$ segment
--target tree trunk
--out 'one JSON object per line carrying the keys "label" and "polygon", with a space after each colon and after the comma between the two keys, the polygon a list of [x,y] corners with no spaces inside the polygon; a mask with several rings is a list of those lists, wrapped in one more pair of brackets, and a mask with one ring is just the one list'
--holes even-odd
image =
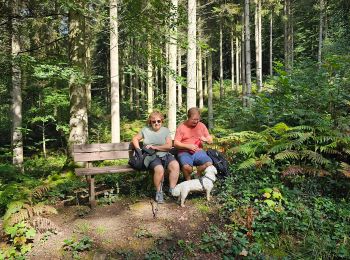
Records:
{"label": "tree trunk", "polygon": [[202,59],[202,52],[201,48],[199,48],[198,53],[198,89],[199,103],[199,107],[201,110],[204,106],[203,89],[203,76]]}
{"label": "tree trunk", "polygon": [[[136,110],[136,116],[138,120],[140,117],[140,98],[141,88],[139,80],[139,77],[136,73],[135,76],[135,94]],[[142,102],[141,103],[142,105]]]}
{"label": "tree trunk", "polygon": [[[74,72],[71,76],[69,81],[70,95],[70,132],[69,141],[70,153],[72,150],[72,144],[85,144],[88,140],[88,125],[87,102],[87,93],[85,84],[79,81]],[[77,69],[79,74],[84,75],[85,63],[86,53],[85,55],[84,27],[84,17],[79,9],[71,9],[69,13],[69,36],[70,58],[71,66]],[[84,7],[82,3],[79,0],[78,4],[80,8]]]}
{"label": "tree trunk", "polygon": [[148,46],[147,67],[147,110],[149,114],[153,111],[153,77],[152,79],[153,72],[152,74],[153,69],[151,55],[151,43],[149,39],[147,45]]}
{"label": "tree trunk", "polygon": [[[178,77],[181,78],[182,74],[182,70],[181,53],[181,47],[179,44],[178,49],[178,53],[177,51],[178,58],[178,62],[177,66],[178,70]],[[181,108],[182,106],[182,86],[180,80],[177,84],[178,94],[178,107]]]}
{"label": "tree trunk", "polygon": [[219,41],[220,59],[220,66],[219,64],[220,70],[220,100],[222,99],[224,94],[223,77],[223,44],[223,39],[222,24],[222,20],[220,20]]}
{"label": "tree trunk", "polygon": [[235,69],[234,62],[235,64],[234,55],[235,52],[234,47],[234,35],[233,30],[232,28],[231,35],[231,87],[232,91],[234,90],[235,80],[234,73],[235,75]]}
{"label": "tree trunk", "polygon": [[119,58],[118,35],[118,15],[117,11],[118,7],[118,0],[110,0],[110,61],[110,65],[111,87],[111,114],[112,136],[112,143],[120,143],[120,100],[119,93],[120,89],[119,80]]}
{"label": "tree trunk", "polygon": [[177,95],[176,88],[176,73],[177,69],[176,65],[177,57],[177,29],[176,25],[177,21],[177,14],[178,0],[171,0],[172,4],[171,10],[170,10],[172,17],[171,27],[170,32],[169,55],[169,66],[171,74],[169,77],[169,85],[168,104],[169,102],[168,111],[168,127],[170,131],[172,138],[174,138],[176,129],[176,93]]}
{"label": "tree trunk", "polygon": [[236,42],[236,92],[238,92],[238,89],[240,81],[240,75],[241,71],[240,66],[240,53],[239,40],[237,36],[235,40]]}
{"label": "tree trunk", "polygon": [[[166,107],[169,107],[169,89],[170,73],[169,68],[166,68],[166,78],[165,91]],[[166,64],[169,64],[169,42],[167,42],[165,43],[166,57]]]}
{"label": "tree trunk", "polygon": [[292,30],[291,13],[290,0],[285,0],[284,3],[284,48],[285,68],[287,72],[291,70],[292,62],[292,44],[293,46],[292,37]]}
{"label": "tree trunk", "polygon": [[324,17],[324,0],[319,0],[320,6],[320,13],[319,30],[319,38],[318,55],[318,63],[321,64],[322,60],[322,55],[323,37],[323,27],[324,21],[323,23]]}
{"label": "tree trunk", "polygon": [[270,76],[274,75],[273,74],[273,11],[271,11],[270,18],[270,31],[269,48],[270,50],[269,55],[269,66]]}
{"label": "tree trunk", "polygon": [[[202,53],[202,49],[200,46],[198,49],[198,56],[197,61],[198,65],[197,76],[197,87],[199,102],[199,107],[201,110],[204,106],[203,91],[203,64]],[[201,41],[203,37],[203,29],[202,31],[203,26],[203,22],[201,17],[199,15],[198,20],[198,35],[199,41]],[[200,6],[200,1],[198,1],[198,9]]]}
{"label": "tree trunk", "polygon": [[249,22],[250,18],[249,9],[249,0],[245,0],[245,51],[245,63],[246,89],[246,93],[245,97],[243,101],[244,106],[247,107],[250,105],[251,87],[251,59],[250,38],[250,29]]}
{"label": "tree trunk", "polygon": [[213,90],[212,71],[212,53],[210,52],[208,56],[208,65],[207,63],[208,71],[208,128],[213,130],[214,126],[213,105]]}
{"label": "tree trunk", "polygon": [[255,11],[255,37],[256,57],[256,78],[258,90],[258,92],[262,92],[262,35],[261,14],[261,0],[256,0]]}
{"label": "tree trunk", "polygon": [[241,64],[241,77],[242,89],[242,93],[243,99],[246,95],[246,75],[245,70],[246,72],[246,68],[245,55],[246,57],[245,48],[246,50],[245,43],[245,36],[244,17],[244,13],[242,16],[242,22],[243,28],[242,26],[241,44],[241,52],[240,50],[241,56],[240,62]]}
{"label": "tree trunk", "polygon": [[206,54],[204,56],[203,62],[204,60],[203,64],[204,78],[203,76],[204,80],[204,88],[203,93],[204,91],[203,95],[204,97],[203,99],[208,97],[208,75]]}
{"label": "tree trunk", "polygon": [[21,77],[21,71],[18,60],[14,60],[18,57],[20,50],[20,39],[19,32],[18,28],[19,24],[16,17],[18,17],[19,13],[19,6],[18,0],[14,0],[10,5],[12,4],[11,8],[12,14],[9,19],[11,19],[9,24],[11,33],[11,37],[12,71],[12,90],[11,94],[12,100],[11,112],[12,124],[12,136],[11,140],[13,165],[18,166],[23,172],[23,137],[21,127],[22,129],[22,100]]}
{"label": "tree trunk", "polygon": [[187,69],[187,109],[191,108],[196,106],[196,49],[196,0],[188,0],[188,46]]}

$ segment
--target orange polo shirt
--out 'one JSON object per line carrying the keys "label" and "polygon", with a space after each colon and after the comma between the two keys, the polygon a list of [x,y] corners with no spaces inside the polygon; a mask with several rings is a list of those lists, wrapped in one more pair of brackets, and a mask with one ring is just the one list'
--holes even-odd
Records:
{"label": "orange polo shirt", "polygon": [[210,136],[209,132],[207,128],[202,122],[198,122],[198,124],[193,128],[189,127],[183,123],[182,123],[177,127],[174,140],[178,141],[185,144],[196,144],[199,146],[197,147],[202,147],[202,142],[200,141],[200,137],[206,137],[206,138]]}

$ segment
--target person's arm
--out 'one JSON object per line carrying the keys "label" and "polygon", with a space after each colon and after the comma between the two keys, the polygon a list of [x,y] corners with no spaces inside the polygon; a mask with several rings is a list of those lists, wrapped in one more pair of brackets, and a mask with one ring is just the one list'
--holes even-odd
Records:
{"label": "person's arm", "polygon": [[162,145],[147,145],[146,148],[148,148],[153,149],[159,151],[169,151],[172,147],[172,140],[170,136],[166,138],[166,143]]}
{"label": "person's arm", "polygon": [[140,145],[139,143],[143,138],[141,134],[142,133],[140,133],[136,134],[132,139],[132,142],[135,149],[135,150],[139,149],[140,151]]}
{"label": "person's arm", "polygon": [[203,136],[200,138],[202,142],[209,143],[207,144],[212,144],[213,143],[213,139],[211,135],[207,135],[209,136],[204,137],[206,136]]}
{"label": "person's arm", "polygon": [[204,134],[201,138],[200,136],[201,141],[206,143],[211,144],[213,143],[213,139],[211,135],[209,133],[208,129],[204,126],[205,127],[204,130]]}
{"label": "person's arm", "polygon": [[194,150],[198,149],[198,146],[194,144],[185,144],[177,140],[174,141],[174,146],[178,149],[187,150],[191,150],[196,151]]}

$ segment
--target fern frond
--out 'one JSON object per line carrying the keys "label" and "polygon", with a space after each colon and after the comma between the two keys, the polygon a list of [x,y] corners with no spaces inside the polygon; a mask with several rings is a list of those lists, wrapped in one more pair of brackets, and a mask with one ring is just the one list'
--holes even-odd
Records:
{"label": "fern frond", "polygon": [[321,153],[330,154],[341,154],[337,149],[336,151],[337,145],[336,141],[331,143],[323,146],[317,147],[317,151],[318,149]]}
{"label": "fern frond", "polygon": [[40,203],[33,206],[33,209],[34,215],[41,215],[45,213],[46,214],[57,214],[57,210],[53,207],[48,205],[45,205]]}
{"label": "fern frond", "polygon": [[50,187],[48,184],[45,184],[41,185],[37,187],[33,190],[31,194],[33,198],[40,199],[49,191]]}
{"label": "fern frond", "polygon": [[299,152],[291,150],[286,150],[284,151],[283,151],[275,155],[275,159],[278,160],[289,160],[287,159],[295,160],[299,160],[300,158],[300,156]]}
{"label": "fern frond", "polygon": [[26,209],[28,213],[29,218],[33,217],[34,213],[33,211],[33,207],[27,204],[24,204],[23,207],[23,209]]}
{"label": "fern frond", "polygon": [[239,143],[243,143],[247,141],[248,140],[252,140],[261,139],[261,135],[259,133],[252,131],[244,131],[240,132],[232,133],[225,138]]}
{"label": "fern frond", "polygon": [[304,158],[308,159],[317,164],[322,165],[327,165],[331,162],[325,158],[320,154],[316,152],[309,150],[303,150],[299,152],[302,154],[302,158]]}
{"label": "fern frond", "polygon": [[290,130],[296,130],[301,131],[299,130],[304,131],[315,131],[315,129],[313,127],[305,125],[298,125],[300,126],[291,127]]}
{"label": "fern frond", "polygon": [[286,132],[290,129],[289,126],[282,122],[283,123],[278,123],[274,126],[271,129],[276,133],[280,135],[281,135]]}
{"label": "fern frond", "polygon": [[47,231],[50,231],[54,233],[57,233],[59,229],[58,228],[50,219],[37,216],[38,217],[34,217],[30,222],[33,227],[34,228],[41,233],[43,233]]}
{"label": "fern frond", "polygon": [[328,135],[326,136],[319,135],[315,137],[315,142],[318,144],[323,143],[327,143],[336,141],[338,138],[335,136],[330,136]]}
{"label": "fern frond", "polygon": [[294,145],[290,142],[285,142],[279,141],[279,143],[272,146],[268,151],[269,155],[270,154],[278,153],[285,150],[291,150],[293,146]]}
{"label": "fern frond", "polygon": [[18,207],[21,203],[17,203],[17,208],[15,209],[18,209],[16,212],[11,213],[7,219],[4,219],[4,226],[7,226],[6,227],[15,225],[17,223],[31,219],[34,216],[38,216],[44,214],[57,214],[57,210],[53,207],[48,205],[40,204],[39,204],[32,206],[28,204],[23,203],[20,209],[19,210]]}
{"label": "fern frond", "polygon": [[306,174],[322,176],[328,175],[330,174],[329,172],[325,170],[307,166],[291,165],[282,171],[282,175],[283,177],[297,175],[302,174]]}
{"label": "fern frond", "polygon": [[296,165],[292,165],[290,166],[289,166],[285,169],[282,171],[282,175],[283,177],[295,175],[302,174],[303,172],[303,167]]}
{"label": "fern frond", "polygon": [[245,143],[247,144],[243,144],[238,147],[237,148],[237,153],[239,153],[247,155],[254,155],[257,148],[257,146],[253,143]]}
{"label": "fern frond", "polygon": [[302,138],[305,134],[304,132],[300,132],[292,131],[293,132],[289,132],[283,135],[285,138],[292,139]]}
{"label": "fern frond", "polygon": [[340,166],[340,170],[339,171],[345,176],[349,178],[350,178],[350,165],[344,162],[341,162]]}
{"label": "fern frond", "polygon": [[23,208],[17,212],[12,214],[10,218],[5,221],[4,222],[4,226],[7,227],[15,225],[15,224],[25,220],[27,220],[29,219],[29,215],[27,210]]}
{"label": "fern frond", "polygon": [[258,160],[257,159],[255,165],[257,168],[261,168],[265,165],[269,165],[272,161],[273,162],[271,158],[266,154],[264,154],[260,156]]}
{"label": "fern frond", "polygon": [[345,154],[350,155],[350,149],[344,149],[342,150]]}
{"label": "fern frond", "polygon": [[246,169],[250,168],[255,167],[256,163],[256,160],[253,158],[248,158],[250,159],[243,161],[240,165],[239,163],[238,169]]}
{"label": "fern frond", "polygon": [[301,133],[300,137],[299,138],[292,141],[291,143],[292,147],[297,148],[298,148],[303,144],[309,139],[312,137],[312,133]]}

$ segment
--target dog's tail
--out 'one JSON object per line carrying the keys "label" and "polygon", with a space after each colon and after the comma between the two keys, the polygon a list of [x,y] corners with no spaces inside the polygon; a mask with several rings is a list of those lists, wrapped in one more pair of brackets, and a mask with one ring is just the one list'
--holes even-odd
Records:
{"label": "dog's tail", "polygon": [[180,196],[180,187],[181,186],[177,185],[173,188],[172,192],[172,196],[176,197]]}

